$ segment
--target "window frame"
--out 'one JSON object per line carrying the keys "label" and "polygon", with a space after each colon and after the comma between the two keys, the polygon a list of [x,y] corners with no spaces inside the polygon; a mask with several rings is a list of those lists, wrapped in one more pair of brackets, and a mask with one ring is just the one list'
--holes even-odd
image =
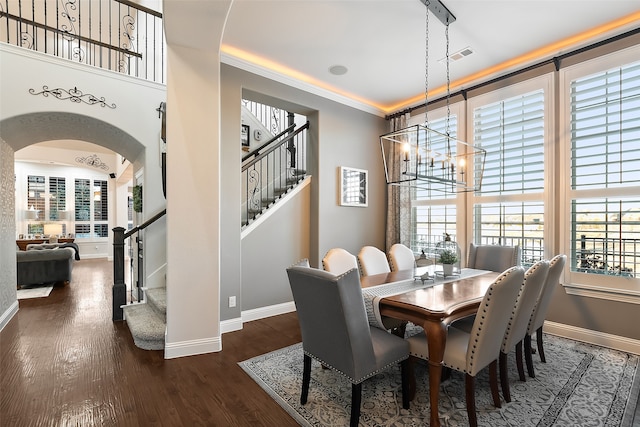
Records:
{"label": "window frame", "polygon": [[[456,197],[448,199],[443,198],[429,199],[419,199],[412,197],[411,203],[412,231],[412,244],[417,232],[416,219],[414,213],[414,208],[428,206],[439,206],[454,205],[456,213],[455,224],[456,229],[455,236],[455,240],[462,249],[463,242],[466,242],[466,228],[464,224],[464,196],[457,193]],[[456,139],[466,141],[466,111],[465,100],[450,103],[449,107],[450,117],[456,117],[456,126],[455,131]],[[429,121],[434,121],[446,118],[447,114],[447,106],[429,110],[428,115]],[[407,126],[412,126],[425,123],[425,113],[413,116],[407,120]],[[455,149],[459,150],[460,146]]]}
{"label": "window frame", "polygon": [[[628,48],[570,66],[561,69],[559,73],[559,104],[560,108],[559,121],[564,125],[559,131],[559,142],[560,152],[558,157],[559,165],[567,165],[559,168],[559,207],[558,212],[560,227],[559,231],[560,241],[560,250],[570,258],[571,244],[571,201],[576,198],[617,197],[621,198],[630,197],[638,198],[640,193],[640,186],[621,188],[572,190],[571,185],[572,170],[571,165],[571,87],[572,81],[629,64],[637,62],[640,55],[640,46],[633,46]],[[566,292],[571,295],[585,296],[628,303],[640,304],[640,279],[578,272],[571,271],[571,263],[567,262],[565,269],[563,286]]]}
{"label": "window frame", "polygon": [[466,234],[469,238],[468,243],[472,241],[475,234],[474,213],[476,204],[483,204],[518,203],[530,201],[539,201],[544,205],[543,222],[544,226],[543,235],[543,256],[548,259],[554,251],[555,233],[556,228],[553,214],[554,210],[554,187],[550,185],[556,165],[552,154],[555,124],[555,113],[554,100],[556,96],[554,89],[555,81],[553,73],[548,73],[479,95],[469,97],[467,104],[467,121],[466,125],[469,135],[468,140],[475,142],[474,112],[476,108],[502,101],[538,90],[543,90],[544,125],[543,132],[544,168],[543,175],[544,179],[543,190],[533,193],[479,195],[472,191],[466,195],[466,201],[465,222],[467,227]]}

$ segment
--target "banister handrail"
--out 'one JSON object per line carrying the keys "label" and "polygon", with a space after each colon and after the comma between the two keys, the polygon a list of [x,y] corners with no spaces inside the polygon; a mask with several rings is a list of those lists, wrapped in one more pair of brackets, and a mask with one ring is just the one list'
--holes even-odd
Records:
{"label": "banister handrail", "polygon": [[[135,227],[125,233],[126,228],[120,227],[113,227],[113,272],[114,284],[112,288],[112,321],[124,320],[124,315],[122,307],[126,304],[126,285],[124,279],[124,270],[125,258],[124,254],[125,240],[141,230],[145,229],[167,213],[165,208],[140,225]],[[138,241],[138,250],[141,251],[141,241]],[[140,257],[141,253],[139,251],[138,262],[140,262]]]}
{"label": "banister handrail", "polygon": [[289,135],[283,139],[279,141],[279,143],[275,145],[266,151],[257,155],[253,160],[242,166],[242,171],[246,170],[259,161],[265,157],[270,153],[274,151],[280,147],[284,144],[292,140],[300,133],[305,130],[309,128],[309,124],[308,120],[305,124]]}
{"label": "banister handrail", "polygon": [[276,141],[284,135],[289,132],[295,128],[295,124],[292,124],[287,128],[283,131],[266,142],[242,158],[242,162],[250,158],[258,155],[262,149],[266,147]]}
{"label": "banister handrail", "polygon": [[129,237],[137,232],[146,228],[153,223],[166,214],[166,209],[163,209],[163,210],[159,212],[139,226],[134,227],[130,230],[125,233],[124,234],[124,239],[129,238]]}

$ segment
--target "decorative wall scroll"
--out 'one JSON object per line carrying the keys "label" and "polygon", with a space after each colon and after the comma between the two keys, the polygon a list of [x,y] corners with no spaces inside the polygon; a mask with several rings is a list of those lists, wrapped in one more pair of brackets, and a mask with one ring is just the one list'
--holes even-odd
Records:
{"label": "decorative wall scroll", "polygon": [[92,155],[84,157],[78,157],[74,160],[79,163],[85,164],[92,167],[99,168],[103,170],[109,170],[109,169],[108,165],[103,162],[96,154],[92,154]]}
{"label": "decorative wall scroll", "polygon": [[35,89],[29,89],[29,93],[33,95],[43,95],[45,98],[51,95],[56,98],[62,100],[69,100],[72,102],[79,103],[81,102],[90,105],[98,104],[102,107],[107,107],[113,109],[117,108],[115,102],[109,105],[103,96],[99,98],[91,94],[86,94],[79,90],[75,87],[71,89],[67,90],[61,88],[49,89],[47,85],[43,85],[43,90],[37,93]]}

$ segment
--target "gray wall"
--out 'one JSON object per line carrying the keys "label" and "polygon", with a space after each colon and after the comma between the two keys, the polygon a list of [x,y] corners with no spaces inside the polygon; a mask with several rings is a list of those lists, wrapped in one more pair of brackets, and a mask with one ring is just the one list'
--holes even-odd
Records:
{"label": "gray wall", "polygon": [[285,269],[298,260],[309,257],[310,239],[309,241],[310,229],[309,225],[311,188],[308,184],[299,193],[294,195],[263,223],[242,240],[242,285],[241,294],[242,310],[248,310],[261,308],[292,301],[292,297]]}
{"label": "gray wall", "polygon": [[[386,121],[382,118],[224,64],[221,66],[222,94],[222,155],[224,159],[220,176],[222,181],[222,244],[221,263],[221,321],[240,317],[241,309],[250,309],[291,301],[290,291],[281,284],[285,269],[300,258],[308,256],[312,265],[319,266],[325,253],[332,247],[342,247],[356,254],[363,245],[384,246],[385,206],[385,186],[378,136],[387,132]],[[310,122],[310,133],[308,153],[308,172],[312,177],[309,195],[309,213],[307,219],[298,218],[302,205],[285,210],[262,225],[265,229],[256,232],[265,238],[250,237],[240,242],[240,185],[239,180],[240,162],[239,138],[241,119],[240,107],[243,94],[251,99],[307,116]],[[338,169],[340,165],[369,170],[369,206],[365,208],[339,206]],[[272,291],[256,278],[255,271],[276,272],[273,285],[279,290],[269,294],[268,301],[261,301],[256,297]],[[277,238],[278,230],[286,226],[308,227],[308,249],[304,232],[295,239]],[[289,258],[278,256],[277,262],[269,257],[256,256],[275,251],[290,254]],[[236,295],[242,303],[234,309],[227,307],[228,296]]]}
{"label": "gray wall", "polygon": [[572,295],[568,295],[562,286],[557,286],[547,316],[547,320],[563,324],[614,335],[640,340],[640,304],[627,303]]}

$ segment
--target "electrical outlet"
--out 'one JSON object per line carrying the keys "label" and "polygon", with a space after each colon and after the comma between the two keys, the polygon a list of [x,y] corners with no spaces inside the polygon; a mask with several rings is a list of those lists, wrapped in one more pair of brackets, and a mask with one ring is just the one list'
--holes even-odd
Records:
{"label": "electrical outlet", "polygon": [[229,307],[231,308],[236,307],[236,296],[230,296],[229,299]]}

